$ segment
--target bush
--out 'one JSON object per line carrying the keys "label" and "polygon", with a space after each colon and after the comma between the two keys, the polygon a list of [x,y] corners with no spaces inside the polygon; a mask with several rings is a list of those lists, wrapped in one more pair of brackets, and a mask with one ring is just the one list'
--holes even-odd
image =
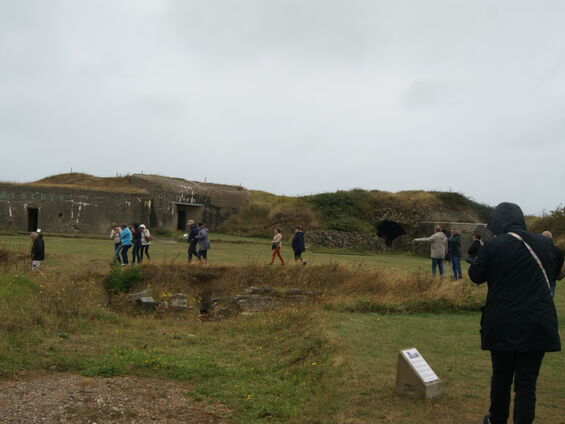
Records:
{"label": "bush", "polygon": [[141,269],[135,266],[127,267],[123,269],[118,265],[113,265],[109,274],[105,280],[105,286],[107,290],[113,294],[126,293],[136,286],[141,281],[143,277]]}

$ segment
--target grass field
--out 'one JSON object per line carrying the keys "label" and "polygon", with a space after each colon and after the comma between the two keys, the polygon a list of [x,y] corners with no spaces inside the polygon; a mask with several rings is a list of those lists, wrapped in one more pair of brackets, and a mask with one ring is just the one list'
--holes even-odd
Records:
{"label": "grass field", "polygon": [[[100,279],[108,272],[113,243],[107,240],[46,237],[47,258],[42,274],[33,274],[17,261],[0,278],[0,371],[6,379],[23,372],[68,372],[91,376],[133,375],[187,381],[191,387],[187,395],[210,404],[224,404],[227,409],[226,422],[259,423],[423,423],[478,423],[488,407],[490,361],[487,353],[479,349],[479,312],[387,314],[343,312],[323,306],[332,299],[326,299],[308,308],[296,307],[283,311],[246,315],[220,321],[203,321],[193,314],[133,314],[108,307]],[[313,279],[318,272],[321,286],[336,273],[384,276],[389,279],[422,285],[426,280],[413,273],[428,273],[429,260],[416,256],[306,252],[306,268],[291,264],[287,268],[262,266],[270,259],[270,240],[212,235],[213,247],[210,252],[211,270],[218,265],[233,266],[287,285],[303,272]],[[443,381],[444,395],[432,401],[417,401],[400,398],[394,394],[395,370],[398,350],[416,346]],[[537,423],[565,424],[565,373],[562,366],[562,353],[546,355],[539,381]],[[186,261],[186,244],[170,240],[156,240],[152,247],[153,263],[165,267]],[[1,236],[0,246],[22,254],[29,249],[29,239],[23,236]],[[346,296],[344,289],[356,293],[365,282],[362,278],[339,285],[334,282],[326,297]],[[558,312],[565,313],[565,293],[558,287],[556,301]],[[375,288],[368,288],[356,296],[384,296]],[[483,296],[485,291],[464,282],[467,291]],[[406,289],[398,285],[399,295]]]}

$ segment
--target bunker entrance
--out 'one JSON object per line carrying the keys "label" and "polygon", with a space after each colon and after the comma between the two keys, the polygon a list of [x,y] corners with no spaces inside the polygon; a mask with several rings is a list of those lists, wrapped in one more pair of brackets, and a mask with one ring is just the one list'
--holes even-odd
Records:
{"label": "bunker entrance", "polygon": [[204,208],[204,205],[200,204],[186,203],[176,203],[177,215],[177,230],[185,231],[186,227],[189,220],[196,222],[202,221],[202,217]]}
{"label": "bunker entrance", "polygon": [[39,212],[38,208],[27,208],[28,228],[26,229],[30,232],[34,232],[37,230],[38,226],[38,218]]}
{"label": "bunker entrance", "polygon": [[178,211],[177,212],[177,230],[184,230],[186,227],[187,220],[186,215],[186,211],[184,210],[180,210]]}
{"label": "bunker entrance", "polygon": [[381,222],[377,225],[377,236],[385,240],[386,246],[391,247],[394,240],[399,237],[406,234],[405,230],[399,223],[392,221],[385,220]]}

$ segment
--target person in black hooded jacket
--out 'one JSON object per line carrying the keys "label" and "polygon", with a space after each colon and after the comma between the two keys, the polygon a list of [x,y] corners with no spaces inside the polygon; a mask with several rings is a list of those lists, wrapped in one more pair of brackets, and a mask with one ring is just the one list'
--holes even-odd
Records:
{"label": "person in black hooded jacket", "polygon": [[[513,417],[515,424],[531,424],[535,418],[536,382],[545,352],[561,351],[556,312],[542,265],[547,275],[553,275],[555,266],[551,241],[544,236],[527,232],[523,213],[519,206],[511,203],[502,203],[495,208],[489,219],[488,228],[496,237],[486,240],[475,263],[469,267],[469,277],[477,284],[488,282],[488,292],[481,319],[481,349],[491,351],[492,370],[490,414],[484,417],[484,423],[498,424],[508,422],[511,388],[513,380],[515,393]],[[531,247],[541,262],[541,267],[524,242]],[[523,241],[514,237],[510,232],[519,235]]]}

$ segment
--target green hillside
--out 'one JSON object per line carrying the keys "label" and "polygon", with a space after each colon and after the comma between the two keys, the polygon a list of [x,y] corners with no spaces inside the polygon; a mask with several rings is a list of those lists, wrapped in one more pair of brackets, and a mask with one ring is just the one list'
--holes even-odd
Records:
{"label": "green hillside", "polygon": [[289,232],[296,224],[310,230],[315,229],[347,231],[374,232],[375,226],[380,220],[380,211],[395,211],[401,214],[427,217],[436,215],[439,210],[452,221],[472,219],[486,223],[492,207],[477,202],[460,193],[450,192],[403,191],[396,193],[374,190],[353,189],[348,191],[340,191],[299,197],[279,196],[260,191],[252,191],[252,197],[249,204],[227,220],[220,231],[233,234],[260,236],[270,235],[273,227],[277,226]]}

